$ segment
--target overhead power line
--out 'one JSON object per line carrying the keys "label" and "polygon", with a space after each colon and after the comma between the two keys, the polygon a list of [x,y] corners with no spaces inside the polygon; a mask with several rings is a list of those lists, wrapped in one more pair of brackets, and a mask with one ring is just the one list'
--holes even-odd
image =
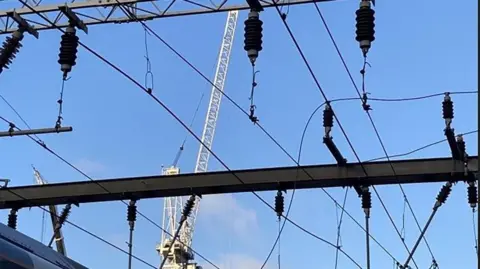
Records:
{"label": "overhead power line", "polygon": [[[132,82],[138,87],[148,94],[186,129],[198,141],[203,144],[200,138],[172,111],[161,101],[154,95],[150,92],[142,85],[125,72],[115,65],[93,50],[81,42],[79,40],[78,44],[101,60],[108,65],[120,73]],[[337,247],[334,244],[318,236],[304,228],[290,219],[286,218],[290,223],[304,232],[321,241],[333,247]],[[215,153],[206,147],[214,158],[216,158],[232,175],[236,177],[238,181],[244,184],[243,180],[236,175]],[[33,8],[27,4],[22,0],[18,0],[21,2],[28,8],[34,12],[48,22],[53,26],[55,25],[46,17],[42,15]],[[273,211],[276,211],[273,207],[256,193],[257,192],[251,191],[260,201],[266,205]],[[345,251],[341,250],[341,253],[354,263],[357,267],[362,268],[352,257],[348,255]],[[59,31],[63,32],[62,28],[56,27]],[[140,21],[148,30],[149,28],[144,23]]]}
{"label": "overhead power line", "polygon": [[[302,59],[324,100],[328,105],[329,101],[326,95],[310,65],[307,59],[294,35],[290,27],[286,21],[286,17],[282,14],[278,6],[275,5],[276,10],[282,21],[287,31]],[[346,133],[344,129],[339,121],[337,116],[333,113],[332,113],[349,146],[358,162],[361,164],[361,160]],[[373,188],[382,206],[390,220],[400,238],[401,238],[401,235],[387,208],[385,204],[381,198],[374,185]],[[410,255],[410,251],[405,241],[402,240],[403,245]],[[368,174],[362,164],[361,165],[366,177]],[[357,193],[361,196],[363,195],[358,188]],[[415,260],[412,261],[418,269],[418,266],[415,262]],[[369,261],[369,257],[367,257],[367,261]],[[363,54],[366,54],[365,50]],[[369,238],[367,235],[367,241]]]}
{"label": "overhead power line", "polygon": [[[91,177],[68,161],[53,150],[47,146],[45,142],[36,139],[30,135],[27,135],[30,139],[43,148],[60,160],[84,176],[91,181],[96,183],[100,187],[106,191],[110,193],[111,192]],[[160,229],[164,232],[170,235],[169,231],[166,231],[159,225],[140,211],[136,210],[138,214],[151,223]],[[192,248],[190,248],[196,255],[203,259],[214,267],[220,269],[215,264]],[[7,123],[12,123],[4,117],[0,116],[0,120],[2,120]],[[71,224],[75,227],[82,230],[84,229],[66,220],[65,222]],[[26,200],[25,198],[15,193],[8,189],[12,193],[22,199]],[[102,241],[106,241],[95,235],[93,236]],[[43,210],[50,213],[46,208],[40,207]],[[124,200],[120,201],[128,206],[128,205]],[[20,128],[16,127],[17,130],[22,131]],[[179,240],[180,244],[184,244],[183,242]],[[140,259],[132,255],[133,258]],[[129,253],[121,250],[128,255]],[[158,267],[152,266],[156,269]],[[110,242],[109,245],[113,245]]]}

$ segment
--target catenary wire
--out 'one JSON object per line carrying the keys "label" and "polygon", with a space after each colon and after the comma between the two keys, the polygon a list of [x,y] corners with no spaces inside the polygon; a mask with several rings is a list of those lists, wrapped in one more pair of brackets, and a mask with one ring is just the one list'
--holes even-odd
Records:
{"label": "catenary wire", "polygon": [[[318,110],[326,104],[325,102],[315,108],[308,119],[306,123],[301,137],[299,146],[299,150],[296,163],[299,165],[301,161],[301,155],[305,136],[311,121],[315,115]],[[344,209],[345,205],[345,199],[343,205],[340,205],[325,189],[321,188],[330,198],[334,200],[336,206],[342,209],[341,217],[345,212],[362,230],[366,231],[364,227],[357,221]],[[278,242],[279,241],[285,225],[285,222],[284,222],[277,237],[272,246],[269,253],[263,263],[261,269],[265,267],[275,248]],[[397,262],[399,261],[393,257],[394,256],[369,233],[370,238],[375,242],[394,260]],[[348,101],[359,100],[356,96],[351,98],[340,98],[331,100],[330,103]],[[295,184],[292,193],[286,213],[287,218],[288,217],[295,193]],[[336,244],[336,252],[340,251],[339,250],[338,245],[338,240]],[[297,178],[298,176],[298,170],[297,172]]]}
{"label": "catenary wire", "polygon": [[[30,139],[43,148],[60,160],[85,177],[96,184],[108,193],[111,192],[91,177],[70,162],[48,147],[44,141],[38,140],[31,136],[32,135],[27,135]],[[164,229],[159,225],[137,209],[137,213],[145,219],[160,229],[168,235],[173,236],[169,232]],[[211,261],[204,256],[199,253],[191,247],[187,246],[191,251],[211,265],[216,268],[221,269]],[[13,123],[0,115],[0,119],[9,124]],[[128,204],[122,200],[120,201],[128,206]],[[16,194],[15,194],[22,199],[28,200]],[[14,127],[18,130],[22,130],[19,127]],[[185,245],[185,243],[179,240],[182,245]],[[41,207],[39,207],[43,210],[47,210]],[[127,253],[129,252],[124,252]]]}
{"label": "catenary wire", "polygon": [[[334,268],[337,269],[338,267],[338,261],[339,255],[338,249],[342,247],[340,246],[341,242],[341,227],[343,220],[344,213],[343,209],[340,215],[340,218],[338,219],[338,208],[336,205],[337,222],[338,220],[337,226],[337,233],[336,237],[337,237],[336,241],[337,249],[335,252],[335,263]],[[345,207],[348,195],[349,189],[350,188],[346,188],[343,201],[342,206]],[[368,235],[371,236],[371,234]]]}
{"label": "catenary wire", "polygon": [[[317,3],[314,3],[315,8],[321,19],[326,30],[347,73],[359,97],[363,97],[362,96],[354,80],[342,54],[335,40]],[[384,143],[382,139],[375,123],[368,109],[365,110],[373,128],[377,138],[388,161],[395,177],[397,178],[396,171],[391,162]],[[403,195],[405,201],[408,207],[411,212],[417,226],[421,232],[422,229],[407,196],[407,195],[401,184],[398,185]],[[389,218],[396,230],[401,240],[403,236],[398,232],[398,228],[397,228],[393,219],[390,215],[375,186],[372,186],[373,189],[385,210]],[[426,237],[423,237],[423,239],[434,262],[436,260],[428,242]],[[362,74],[362,86],[364,86],[365,77]],[[410,252],[407,246],[405,245],[407,252]],[[404,240],[401,241],[405,244]],[[365,92],[364,87],[363,90]],[[365,62],[366,64],[366,57]]]}
{"label": "catenary wire", "polygon": [[[474,244],[475,251],[477,254],[478,256],[478,247],[477,232],[476,232],[477,230],[475,220],[475,210],[472,210],[472,218],[473,228]],[[478,215],[478,212],[477,213]]]}
{"label": "catenary wire", "polygon": [[[121,248],[101,237],[95,234],[67,219],[65,222],[97,239],[110,246],[128,255],[130,255],[129,253]],[[9,188],[5,188],[5,190],[6,190],[19,198],[28,202],[28,199],[22,196]],[[134,255],[132,255],[132,257],[148,266],[156,269],[157,268],[153,265],[138,257]],[[41,206],[37,207],[47,213],[55,215],[57,217],[61,217],[59,216],[54,214],[49,210]],[[11,123],[11,121],[9,121],[2,116],[0,116],[0,119],[6,122],[7,123]],[[41,143],[38,141],[30,135],[27,135],[28,137],[37,143]],[[21,130],[21,129],[17,127],[16,130]]]}
{"label": "catenary wire", "polygon": [[[28,129],[31,129],[30,125],[27,122],[14,107],[3,95],[0,95],[0,97],[10,108],[24,124]],[[42,141],[36,134],[32,135],[39,140]]]}
{"label": "catenary wire", "polygon": [[[273,2],[276,9],[286,29],[299,53],[309,72],[321,94],[326,102],[328,102],[326,95],[314,73],[307,59],[293,33],[285,19],[282,14],[277,4]],[[359,156],[353,146],[338,118],[334,112],[333,114],[335,119],[348,144],[356,158],[362,169],[366,177],[368,177],[368,174],[365,169],[363,165]],[[382,206],[390,220],[395,230],[401,239],[400,233],[391,215],[386,207],[385,203],[384,203],[374,185],[372,187]],[[403,245],[410,255],[410,251],[406,243],[407,242],[402,241]],[[412,261],[418,269],[418,266],[413,258]]]}
{"label": "catenary wire", "polygon": [[[230,101],[238,108],[244,113],[248,116],[248,114],[229,97],[215,85],[203,74],[194,66],[179,53],[164,40],[157,34],[152,30],[142,21],[138,19],[132,14],[127,9],[123,11],[134,18],[138,22],[142,24],[144,28],[148,29],[155,36],[178,56],[201,76],[206,80],[212,84],[218,90]],[[295,161],[291,155],[272,137],[262,126],[257,123],[257,125],[269,138],[273,140],[273,142],[279,146],[281,150],[285,153],[295,162]],[[375,192],[388,216],[398,234],[401,239],[401,235],[386,207],[386,206],[376,190],[373,186]],[[337,121],[346,139],[357,158],[357,159],[361,165],[360,160],[342,127],[340,123],[337,118]],[[298,44],[296,44],[299,51],[302,55],[308,67],[308,63],[303,55]],[[285,27],[286,26],[295,42],[297,41],[293,38],[293,34],[291,33],[289,27],[284,20]],[[311,73],[315,80],[318,86],[320,86],[310,67],[309,69]],[[336,205],[339,205],[337,201],[331,197],[328,193],[327,195],[334,201]],[[404,245],[408,253],[409,251],[408,246],[403,242]],[[376,130],[373,120],[369,114],[368,114],[370,118]],[[378,137],[383,147],[383,144],[377,132]],[[412,260],[417,268],[418,268],[417,264],[416,264],[415,260]],[[281,15],[277,5],[275,5],[280,15]],[[403,193],[403,188],[400,186],[401,189]],[[342,208],[343,212],[346,209]],[[320,87],[321,92],[323,92]],[[334,114],[334,115],[336,119],[336,115]],[[298,167],[300,165],[297,163]],[[394,167],[390,164],[392,168]],[[396,172],[393,170],[394,174]],[[412,211],[413,214],[413,210],[410,208]],[[311,177],[310,175],[307,176]],[[388,153],[387,156],[388,158]]]}
{"label": "catenary wire", "polygon": [[[218,90],[233,104],[242,111],[245,115],[249,116],[249,114],[242,108],[232,99],[222,91],[212,82],[197,68],[184,57],[147,25],[143,21],[139,20],[129,10],[121,8],[125,13],[133,18],[158,39],[179,57],[207,81]],[[176,117],[179,122],[204,146],[215,158],[243,184],[245,183],[220,159],[216,155],[213,151],[204,145],[204,143],[179,119],[172,113],[172,116]],[[287,215],[281,216],[287,221],[304,232],[325,243],[331,246],[337,248],[334,244],[312,233],[291,220]],[[287,151],[262,127],[257,124],[281,149],[295,161]],[[269,207],[274,211],[275,211],[273,207],[269,204],[255,192],[251,191],[257,198]],[[342,253],[360,268],[362,267],[346,253],[342,250],[340,250]],[[156,101],[161,103],[161,101],[151,94],[150,94]],[[161,105],[169,111],[162,103]],[[292,203],[290,201],[289,210]],[[292,192],[292,197],[293,199],[294,192]],[[279,238],[278,237],[276,241],[277,243]],[[282,228],[279,234],[281,234]]]}
{"label": "catenary wire", "polygon": [[[415,153],[428,148],[442,143],[447,141],[447,139],[441,139],[443,140],[439,140],[426,145],[412,150],[408,152],[403,153],[394,155],[391,155],[390,158],[393,158],[404,157]],[[366,162],[370,162],[384,160],[387,158],[384,156],[382,157],[375,158],[365,161]],[[470,135],[476,133],[478,133],[478,128],[477,130],[470,131],[468,132],[458,134],[464,136]]]}
{"label": "catenary wire", "polygon": [[[205,146],[212,156],[218,161],[238,180],[243,184],[245,184],[243,180],[222,161],[214,152],[210,150],[192,130],[171,110],[161,101],[155,96],[151,92],[149,93],[146,88],[121,69],[93,50],[81,42],[79,40],[78,44],[101,60],[103,62],[117,71],[141,89],[148,94],[174,118],[178,122],[198,141]],[[320,237],[301,226],[292,220],[284,217],[288,222],[302,231],[319,240],[333,247],[337,247],[334,244]],[[48,22],[54,27],[63,33],[63,30],[59,27],[54,24],[46,17],[24,2],[24,0],[18,0],[27,6],[30,10],[38,15],[43,19]],[[266,205],[273,211],[275,211],[275,209],[255,192],[251,191],[260,201]],[[349,255],[344,251],[340,250],[346,257],[354,263],[357,267],[361,268],[361,266]],[[268,136],[272,139],[274,137]],[[140,215],[144,217],[141,213]]]}

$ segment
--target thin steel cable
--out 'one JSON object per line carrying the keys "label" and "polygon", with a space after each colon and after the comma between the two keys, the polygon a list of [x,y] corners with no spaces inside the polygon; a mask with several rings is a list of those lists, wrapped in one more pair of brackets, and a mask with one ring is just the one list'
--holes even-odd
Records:
{"label": "thin steel cable", "polygon": [[[150,92],[143,86],[129,75],[121,69],[109,61],[98,53],[79,41],[78,44],[98,58],[103,62],[120,73],[126,78],[152,97],[157,103],[161,106],[179,123],[200,143],[208,150],[213,157],[219,161],[221,165],[225,167],[236,179],[243,184],[246,183],[220,159],[214,152],[210,150],[192,130],[168,107],[159,99]],[[284,217],[288,222],[302,231],[319,240],[335,248],[334,244],[318,236],[304,228],[292,220]],[[57,26],[53,23],[46,17],[24,2],[24,0],[18,0],[23,3],[33,12],[40,16],[44,20],[50,23],[54,27],[60,31],[64,32],[61,28]],[[251,191],[260,201],[266,205],[273,211],[275,211],[274,207],[272,206],[262,198],[255,192]],[[342,250],[340,251],[360,269],[361,267],[352,257]],[[145,217],[142,213],[141,216]],[[144,23],[140,21],[136,20],[142,23]],[[149,29],[145,24],[144,25]]]}
{"label": "thin steel cable", "polygon": [[[472,210],[472,217],[473,229],[474,241],[474,245],[475,251],[477,254],[478,256],[478,245],[477,234],[476,230],[477,232],[475,217],[475,210]],[[478,215],[478,212],[477,213]]]}
{"label": "thin steel cable", "polygon": [[[0,97],[10,108],[24,124],[30,131],[32,129],[25,119],[21,116],[21,115],[7,99],[2,95],[0,95]],[[33,134],[34,137],[41,141],[43,141],[35,134]]]}
{"label": "thin steel cable", "polygon": [[[71,221],[65,219],[65,223],[67,223],[87,234],[120,251],[127,255],[131,255],[129,253],[116,245],[97,235],[93,233]],[[152,268],[157,269],[155,266],[140,258],[139,257],[132,254],[131,256],[135,259],[139,261]],[[22,196],[9,188],[5,188],[5,190],[6,190],[19,198],[28,202],[28,199]],[[45,212],[55,216],[58,218],[61,216],[54,214],[49,210],[41,206],[36,206]],[[8,122],[6,119],[1,116],[0,115],[0,119]],[[28,135],[27,136],[36,141],[32,136]]]}
{"label": "thin steel cable", "polygon": [[[46,150],[60,160],[79,173],[88,179],[96,184],[108,193],[112,193],[108,189],[81,170],[68,161],[46,145],[43,141],[36,140],[36,139],[29,135],[26,136]],[[180,240],[177,241],[188,248],[194,253],[201,258],[214,267],[220,269],[219,267],[189,246],[186,246],[185,243]],[[169,232],[164,229],[137,209],[137,213],[145,219],[160,229],[168,235],[173,236]],[[12,123],[5,118],[0,115],[0,119],[9,124]],[[128,206],[128,203],[122,200],[120,201]],[[22,197],[17,195],[19,198],[29,201]],[[17,130],[21,131],[21,128],[16,127]],[[40,208],[44,210],[41,206]],[[156,267],[153,268],[157,269]]]}
{"label": "thin steel cable", "polygon": [[[299,167],[301,160],[301,155],[303,148],[304,139],[309,125],[314,116],[318,110],[326,104],[325,102],[320,105],[314,109],[307,121],[303,130],[299,145],[299,149],[297,159],[295,162]],[[341,217],[345,212],[363,231],[367,231],[354,217],[345,210],[345,198],[341,206],[328,192],[323,188],[321,188],[324,193],[335,203],[335,206],[342,209]],[[272,246],[269,253],[263,263],[261,269],[265,267],[269,259],[273,253],[283,231],[286,222],[284,222],[277,237]],[[397,262],[399,261],[393,257],[394,256],[370,234],[370,236],[374,242],[378,245],[394,260]],[[286,214],[288,217],[292,204],[296,189],[294,184],[294,186],[292,194]],[[334,99],[329,102],[331,103],[345,101],[357,100],[359,98],[353,97],[355,98],[344,98]],[[337,237],[336,248],[336,260],[338,260],[338,251],[340,251],[338,244],[338,239]],[[298,177],[298,169],[297,173],[296,177]]]}
{"label": "thin steel cable", "polygon": [[405,220],[406,214],[406,199],[404,199],[402,214],[402,226],[401,230],[402,240],[405,240],[406,236]]}
{"label": "thin steel cable", "polygon": [[[328,33],[331,40],[334,45],[337,52],[352,83],[360,99],[362,96],[357,86],[345,61],[339,49],[324,17],[322,13],[319,8],[317,3],[314,3],[316,9]],[[377,128],[370,113],[368,109],[365,110],[370,121],[379,142],[386,157],[396,178],[396,172],[391,162],[385,146]],[[401,240],[402,237],[396,226],[394,221],[387,209],[378,192],[374,185],[373,187],[374,191],[381,203],[387,215],[392,223]],[[422,229],[404,190],[400,183],[398,185],[403,195],[411,212],[417,226],[420,231]],[[426,238],[427,237],[423,237],[425,243],[432,257],[432,260],[436,260]],[[410,251],[404,241],[403,239],[402,241],[407,251],[410,255]],[[362,84],[364,87],[364,79],[364,75],[362,75]],[[366,57],[364,59],[364,68],[365,70]],[[415,265],[418,268],[414,260],[412,260]],[[363,93],[365,90],[363,87]],[[361,102],[367,102],[365,100]]]}
{"label": "thin steel cable", "polygon": [[[340,215],[340,217],[338,220],[338,207],[336,207],[337,221],[337,237],[336,241],[337,249],[335,255],[335,264],[334,268],[337,269],[338,267],[338,263],[339,253],[338,249],[341,248],[341,227],[343,219],[344,213],[343,209]],[[342,207],[345,207],[346,202],[349,190],[349,188],[348,187],[345,191]]]}
{"label": "thin steel cable", "polygon": [[[22,121],[27,127],[27,128],[31,130],[30,126],[17,110],[9,103],[7,99],[0,95],[0,97],[15,113]],[[197,113],[199,109],[200,104],[204,96],[204,94],[203,93],[198,104],[191,122],[190,126],[192,125]],[[36,142],[43,147],[45,147],[45,142],[40,139],[37,135],[32,135],[39,140],[34,142]],[[200,257],[208,262],[208,260],[204,257],[195,251],[195,250],[191,249],[194,253]],[[2,120],[8,123],[10,122],[4,118],[2,118]],[[84,173],[80,173],[91,180],[93,180],[87,176]],[[158,227],[168,234],[170,234],[168,232],[163,230],[160,226],[156,225]],[[137,210],[137,213],[142,214],[142,213]],[[45,232],[42,232],[42,242],[43,240],[43,233]],[[41,229],[44,231],[46,227],[45,227]],[[185,139],[183,144],[185,144],[186,137]],[[45,210],[43,213],[43,218],[44,216]],[[42,221],[42,226],[44,226],[44,224]],[[215,265],[211,264],[215,267],[218,268]],[[72,166],[70,163],[67,165]],[[148,219],[145,215],[144,218]],[[180,241],[181,245],[182,244],[184,243]],[[157,224],[152,221],[151,222],[155,224]],[[78,172],[78,169],[74,169],[77,170]],[[62,160],[63,162],[63,157]]]}
{"label": "thin steel cable", "polygon": [[61,88],[60,92],[60,96],[58,100],[57,99],[58,107],[58,114],[56,124],[55,123],[56,128],[60,128],[63,118],[63,101],[65,86],[65,82],[69,79],[63,78],[62,79]]}
{"label": "thin steel cable", "polygon": [[[181,156],[182,151],[183,152],[188,136],[188,134],[185,134],[185,136],[180,146],[176,156],[173,162],[172,161],[173,166],[176,166]],[[199,100],[196,108],[192,118],[190,122],[189,126],[191,129],[194,123],[204,97],[205,93],[202,93],[202,94]]]}
{"label": "thin steel cable", "polygon": [[[439,140],[426,145],[412,150],[408,152],[394,155],[389,156],[392,158],[404,157],[415,153],[428,148],[442,143],[447,141],[447,139],[441,139],[443,140]],[[476,133],[478,133],[478,128],[477,130],[473,130],[462,134],[461,132],[459,135],[467,136]],[[367,161],[364,162],[369,162],[378,161],[386,159],[386,157],[384,156],[382,157],[374,158]]]}
{"label": "thin steel cable", "polygon": [[[274,5],[285,27],[297,49],[307,68],[325,101],[328,102],[328,98],[327,98],[325,93],[320,85],[318,80],[306,58],[299,44],[284,17],[283,17],[279,8],[274,1]],[[356,158],[361,166],[364,173],[367,178],[368,174],[365,169],[359,157],[345,131],[337,117],[334,112],[334,117],[340,128],[345,138]],[[398,235],[399,235],[401,239],[401,236],[398,229],[395,224],[391,215],[388,211],[385,204],[380,197],[378,192],[374,186],[373,187],[374,191],[379,199],[382,206],[385,211]],[[407,252],[410,253],[409,249],[405,242],[402,241]],[[418,268],[414,260],[413,261],[417,268]]]}
{"label": "thin steel cable", "polygon": [[[248,113],[244,110],[235,102],[227,95],[217,87],[203,74],[192,64],[157,34],[152,30],[142,21],[135,19],[140,23],[147,29],[171,50],[201,76],[215,87],[230,101],[239,109],[248,116]],[[295,161],[291,155],[265,130],[262,126],[257,123],[259,127],[276,145],[280,147],[282,151],[288,155],[293,161]],[[347,141],[352,149],[360,164],[361,164],[360,160],[353,147],[351,143],[343,129],[335,114],[334,115]],[[305,61],[318,86],[320,86],[306,60],[295,39],[294,40],[298,49]],[[392,219],[390,215],[389,217],[398,234],[398,229]],[[292,37],[294,37],[285,21],[284,22]],[[385,205],[382,201],[382,205],[385,210],[387,210]],[[277,5],[275,5],[280,15],[281,15],[280,11]],[[404,242],[404,245],[409,252],[408,248]],[[339,204],[335,200],[334,201],[338,206]],[[127,14],[130,13],[127,9],[126,12]],[[327,194],[327,195],[332,199],[334,198]],[[378,197],[378,192],[375,191]],[[322,89],[320,88],[321,92],[323,93]],[[299,166],[298,162],[296,166]],[[307,176],[311,177],[310,175]]]}
{"label": "thin steel cable", "polygon": [[[203,78],[219,91],[235,106],[239,109],[249,118],[249,114],[232,99],[221,90],[196,67],[183,56],[147,25],[142,21],[137,19],[130,11],[120,7],[125,13],[131,16],[166,46]],[[167,107],[156,97],[153,94],[149,93],[151,97],[172,115],[183,127],[189,131],[191,135],[195,137],[197,141],[203,145],[210,153],[216,159],[243,184],[245,183],[212,151],[206,146],[196,134],[192,131]],[[94,51],[79,42],[81,46],[88,50],[100,59],[124,75],[128,79],[145,91],[145,89],[127,74]],[[297,228],[317,239],[335,248],[334,244],[312,233],[288,218],[288,216],[284,214],[283,218]],[[294,161],[293,157],[260,125],[257,123],[256,125],[278,146]],[[274,211],[276,210],[255,192],[251,191],[257,198]],[[341,250],[342,253],[360,268],[362,267],[345,252]],[[295,188],[292,194],[292,199],[295,192]],[[312,179],[314,177],[308,176]],[[57,29],[61,30],[58,26]],[[295,163],[299,166],[298,162]]]}

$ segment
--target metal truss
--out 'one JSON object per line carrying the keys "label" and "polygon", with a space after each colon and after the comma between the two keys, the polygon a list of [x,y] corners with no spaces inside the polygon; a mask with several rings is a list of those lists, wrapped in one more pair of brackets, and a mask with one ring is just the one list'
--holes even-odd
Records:
{"label": "metal truss", "polygon": [[[54,22],[55,26],[50,25],[40,16],[27,7],[25,7],[20,4],[12,8],[11,2],[5,11],[5,4],[0,3],[0,35],[14,32],[19,27],[12,18],[13,14],[20,16],[31,24],[32,28],[38,31],[53,29],[57,27],[63,28],[68,26],[68,20],[62,11],[67,6],[69,10],[75,13],[82,20],[85,25],[89,25],[136,22],[138,19],[143,21],[162,18],[224,12],[236,10],[250,9],[246,2],[241,0],[218,0],[218,4],[211,0],[98,0],[93,0],[75,1],[65,4],[57,0],[58,4],[40,5],[41,0],[31,0],[27,2],[40,14],[48,18]],[[334,1],[334,0],[276,0],[277,6],[308,4],[308,3]],[[262,4],[264,8],[274,7],[272,0],[267,1],[261,0]],[[126,15],[124,10],[130,11],[136,18]]]}

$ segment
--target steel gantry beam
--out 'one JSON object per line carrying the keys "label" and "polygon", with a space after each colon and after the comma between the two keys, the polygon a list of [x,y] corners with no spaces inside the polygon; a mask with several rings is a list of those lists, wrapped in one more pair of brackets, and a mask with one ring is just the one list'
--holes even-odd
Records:
{"label": "steel gantry beam", "polygon": [[[198,195],[255,191],[277,190],[280,184],[283,189],[290,189],[294,187],[298,189],[353,186],[354,184],[369,185],[377,185],[413,183],[427,183],[465,180],[464,162],[454,161],[450,158],[437,158],[433,159],[422,159],[391,161],[397,175],[392,174],[392,169],[388,162],[363,163],[368,176],[366,177],[360,164],[354,163],[345,166],[331,165],[323,165],[295,167],[288,167],[203,173],[162,176],[153,176],[77,182],[15,187],[0,189],[0,209],[50,205],[57,204],[100,202],[127,199],[139,199],[174,196],[185,196],[194,193]],[[478,156],[471,156],[468,163],[468,171],[474,173],[478,172]],[[244,183],[239,182],[239,177]]]}
{"label": "steel gantry beam", "polygon": [[[212,1],[195,0],[91,0],[87,1],[74,1],[68,4],[62,3],[51,5],[31,5],[36,11],[35,13],[28,7],[19,6],[18,8],[6,10],[0,10],[0,35],[13,32],[18,29],[18,25],[11,19],[13,15],[22,17],[27,20],[31,24],[32,28],[38,31],[52,29],[59,27],[63,28],[68,26],[68,20],[62,11],[66,7],[80,18],[86,26],[99,24],[136,22],[138,20],[149,20],[161,18],[223,12],[238,10],[245,10],[250,8],[246,2],[242,0],[221,0],[216,3]],[[335,0],[276,0],[278,6],[308,4],[308,3],[334,1]],[[274,7],[272,0],[261,1],[264,8]],[[55,23],[55,27],[49,24],[40,16],[36,12],[48,18]],[[125,9],[129,11],[137,17],[135,18],[125,15]]]}

